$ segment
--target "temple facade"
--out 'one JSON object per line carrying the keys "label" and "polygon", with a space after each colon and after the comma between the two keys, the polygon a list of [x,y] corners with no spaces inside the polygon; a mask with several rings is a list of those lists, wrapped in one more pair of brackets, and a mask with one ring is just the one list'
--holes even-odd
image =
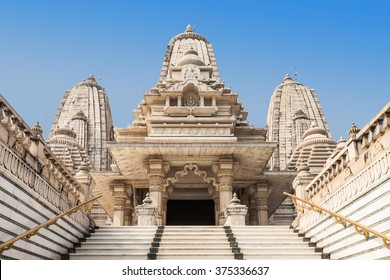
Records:
{"label": "temple facade", "polygon": [[[165,231],[166,240],[158,258],[222,258],[309,258],[356,259],[390,259],[389,242],[360,228],[336,219],[317,209],[287,198],[282,192],[294,193],[298,197],[350,218],[386,235],[390,234],[390,102],[360,130],[353,124],[348,132],[348,139],[333,140],[316,92],[287,75],[271,96],[266,127],[256,129],[247,122],[248,113],[234,92],[222,82],[212,45],[188,25],[184,32],[173,37],[168,45],[156,86],[146,93],[136,109],[130,126],[114,129],[107,94],[91,75],[64,94],[47,141],[42,138],[42,130],[38,123],[31,129],[0,94],[0,193],[1,199],[0,226],[0,240],[4,242],[93,197],[101,196],[92,209],[82,208],[28,239],[19,240],[11,249],[0,253],[0,259],[62,259],[66,258],[83,259],[136,259],[157,258],[154,235],[162,235],[161,226],[180,226]],[[95,225],[102,227],[100,234],[110,241],[130,232],[138,238],[134,250],[106,247],[82,248],[72,255],[79,243],[96,230]],[[264,251],[261,244],[269,237],[269,230],[283,240],[288,231],[300,242],[297,231],[317,247],[310,254],[297,251],[297,244],[273,243],[274,251]],[[183,249],[175,247],[181,231],[185,231],[180,244],[187,246],[189,235],[197,245],[183,255]],[[219,255],[207,248],[220,240],[226,246]],[[228,243],[227,234],[236,234],[242,252]],[[206,229],[215,240],[199,240]],[[254,227],[269,224],[286,225],[285,227]],[[194,254],[201,247],[205,254]],[[301,244],[306,252],[309,244]]]}
{"label": "temple facade", "polygon": [[[292,191],[291,184],[296,174],[294,169],[287,170],[286,159],[281,169],[279,163],[280,143],[288,143],[291,157],[292,151],[303,138],[304,131],[310,127],[310,123],[314,121],[326,129],[326,134],[330,136],[329,129],[315,93],[287,76],[277,90],[271,100],[268,124],[268,130],[264,128],[254,128],[248,124],[247,117],[248,113],[238,98],[238,94],[231,91],[221,80],[213,48],[207,39],[193,31],[189,25],[184,32],[172,38],[168,45],[158,82],[145,96],[134,112],[134,120],[128,128],[116,128],[114,141],[108,143],[107,147],[113,161],[110,171],[104,172],[92,171],[94,194],[103,196],[101,203],[113,219],[114,225],[134,225],[138,223],[136,209],[141,203],[148,192],[157,210],[157,225],[182,224],[201,224],[222,225],[226,222],[225,210],[235,192],[240,198],[242,203],[248,207],[246,225],[268,225],[270,215],[274,213],[283,201],[282,191]],[[280,106],[290,106],[287,116],[283,111],[283,117],[288,120],[292,112],[298,114],[297,127],[301,135],[296,137],[296,130],[285,130],[291,123],[282,123],[285,127],[277,125],[280,118]],[[289,217],[285,222],[291,222],[294,218],[294,211],[291,203],[286,202],[282,207]],[[296,100],[290,100],[291,104],[280,104],[280,98],[284,103],[286,94],[297,95]],[[278,214],[272,222],[278,221]],[[272,162],[278,162],[276,168]]]}

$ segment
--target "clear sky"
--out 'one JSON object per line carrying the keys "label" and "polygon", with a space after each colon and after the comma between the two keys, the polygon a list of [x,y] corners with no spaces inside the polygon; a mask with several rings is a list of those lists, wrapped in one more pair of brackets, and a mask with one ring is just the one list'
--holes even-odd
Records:
{"label": "clear sky", "polygon": [[63,93],[93,73],[109,96],[115,127],[125,127],[133,121],[132,112],[147,91],[157,83],[167,44],[172,37],[183,31],[188,23],[195,26],[196,32],[206,37],[213,45],[222,80],[235,91],[239,91],[239,96],[248,110],[250,123],[256,127],[264,127],[270,98],[275,87],[280,84],[287,72],[293,75],[296,66],[298,73],[298,81],[316,90],[328,121],[334,138],[345,137],[352,121],[360,127],[366,124],[390,99],[389,85],[390,49],[390,1],[369,0],[263,1],[107,1],[92,0],[42,1],[0,0],[0,92],[29,124],[39,120],[47,135]]}

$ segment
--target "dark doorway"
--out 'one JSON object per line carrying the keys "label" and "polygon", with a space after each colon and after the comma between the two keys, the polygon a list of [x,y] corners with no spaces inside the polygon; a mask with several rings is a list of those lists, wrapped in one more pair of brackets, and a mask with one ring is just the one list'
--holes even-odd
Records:
{"label": "dark doorway", "polygon": [[213,200],[168,200],[167,205],[167,215],[166,224],[169,225],[215,225],[215,221],[214,202]]}

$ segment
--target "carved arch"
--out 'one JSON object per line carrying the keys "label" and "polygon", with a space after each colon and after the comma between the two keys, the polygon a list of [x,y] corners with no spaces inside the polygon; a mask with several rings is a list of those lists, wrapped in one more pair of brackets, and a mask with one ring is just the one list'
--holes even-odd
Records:
{"label": "carved arch", "polygon": [[207,172],[203,170],[200,170],[198,166],[197,165],[193,163],[189,163],[184,166],[182,170],[178,171],[176,171],[174,176],[166,178],[164,182],[164,187],[168,187],[170,184],[174,184],[175,183],[179,180],[179,176],[182,177],[188,175],[189,171],[193,170],[194,174],[200,177],[202,177],[203,181],[208,183],[212,182],[213,187],[218,187],[219,185],[217,181],[214,177],[208,176]]}

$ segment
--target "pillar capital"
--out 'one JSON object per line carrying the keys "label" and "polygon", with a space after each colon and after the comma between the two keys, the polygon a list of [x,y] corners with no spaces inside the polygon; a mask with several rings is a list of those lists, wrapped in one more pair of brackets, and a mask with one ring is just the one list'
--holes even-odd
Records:
{"label": "pillar capital", "polygon": [[169,172],[170,168],[169,162],[165,162],[161,159],[155,158],[150,158],[146,163],[146,171],[149,176],[165,176],[165,174]]}
{"label": "pillar capital", "polygon": [[215,174],[217,174],[218,177],[226,175],[233,175],[238,169],[238,162],[234,162],[232,158],[221,158],[218,162],[214,162],[212,166],[212,169]]}

